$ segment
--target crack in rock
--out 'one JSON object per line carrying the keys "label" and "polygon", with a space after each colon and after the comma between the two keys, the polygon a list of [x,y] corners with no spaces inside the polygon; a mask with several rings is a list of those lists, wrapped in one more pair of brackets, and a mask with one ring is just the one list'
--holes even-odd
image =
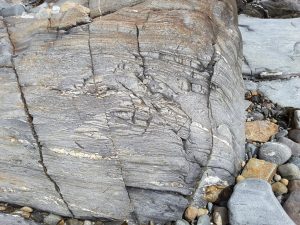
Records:
{"label": "crack in rock", "polygon": [[13,56],[14,58],[15,52],[15,46],[11,38],[7,22],[3,20],[8,36],[10,42],[13,48],[13,51],[11,57],[11,62],[12,68],[15,74],[18,87],[26,116],[27,116],[27,121],[29,125],[38,150],[39,152],[39,156],[40,160],[38,161],[42,167],[45,175],[48,179],[54,186],[56,191],[67,208],[71,216],[73,217],[75,216],[73,212],[64,198],[57,183],[56,182],[51,176],[48,172],[47,169],[46,165],[44,163],[44,159],[43,155],[42,146],[39,140],[39,138],[33,123],[33,117],[30,113],[29,110],[23,90],[21,85],[20,82],[19,76],[15,66]]}

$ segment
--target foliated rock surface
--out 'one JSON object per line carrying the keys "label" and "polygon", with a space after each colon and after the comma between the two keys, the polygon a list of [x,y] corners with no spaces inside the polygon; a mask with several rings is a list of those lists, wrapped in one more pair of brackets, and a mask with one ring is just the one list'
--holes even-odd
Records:
{"label": "foliated rock surface", "polygon": [[233,183],[244,155],[243,101],[242,97],[244,92],[240,66],[241,58],[241,40],[237,29],[235,1],[184,0],[143,1],[126,1],[122,4],[114,5],[114,1],[90,1],[58,2],[54,6],[43,4],[22,15],[2,18],[0,23],[1,51],[0,86],[0,168],[0,201],[29,206],[59,215],[80,218],[102,218],[108,220],[130,220],[140,224],[150,220],[160,222],[180,219],[187,204],[205,207],[203,196],[204,187],[210,185],[229,185]]}

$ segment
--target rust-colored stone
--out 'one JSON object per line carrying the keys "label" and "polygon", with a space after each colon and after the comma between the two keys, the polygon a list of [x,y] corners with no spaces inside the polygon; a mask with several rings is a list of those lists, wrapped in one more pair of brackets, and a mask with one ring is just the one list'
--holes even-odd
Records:
{"label": "rust-colored stone", "polygon": [[277,166],[277,165],[263,160],[255,159],[257,158],[253,158],[249,160],[244,169],[241,175],[246,178],[256,178],[268,181],[269,182],[271,181],[276,172]]}
{"label": "rust-colored stone", "polygon": [[247,122],[246,122],[245,126],[246,132],[246,137],[248,140],[262,142],[267,142],[270,138],[270,137],[278,132],[278,125],[269,121],[264,120],[255,121]]}
{"label": "rust-colored stone", "polygon": [[196,218],[198,214],[198,208],[191,206],[189,206],[185,211],[184,216],[186,220],[190,221],[194,221]]}
{"label": "rust-colored stone", "polygon": [[231,188],[227,186],[217,185],[214,185],[206,187],[204,199],[209,202],[213,202],[212,203],[223,200],[227,200],[230,196],[232,192]]}

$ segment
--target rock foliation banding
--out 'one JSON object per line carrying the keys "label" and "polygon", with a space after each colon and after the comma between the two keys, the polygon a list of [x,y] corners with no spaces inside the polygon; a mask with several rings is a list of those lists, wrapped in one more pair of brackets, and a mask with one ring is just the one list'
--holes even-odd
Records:
{"label": "rock foliation banding", "polygon": [[162,222],[179,219],[187,206],[203,207],[207,204],[204,197],[206,187],[213,185],[225,187],[233,184],[244,156],[243,85],[241,74],[241,41],[237,26],[235,1],[184,1],[149,1],[129,1],[113,6],[114,1],[77,2],[58,1],[53,4],[42,4],[18,15],[1,18],[0,28],[4,54],[0,55],[1,69],[0,98],[5,104],[0,105],[1,148],[0,201],[29,206],[63,216],[82,218],[102,218],[106,220],[128,220],[138,223],[149,221]]}

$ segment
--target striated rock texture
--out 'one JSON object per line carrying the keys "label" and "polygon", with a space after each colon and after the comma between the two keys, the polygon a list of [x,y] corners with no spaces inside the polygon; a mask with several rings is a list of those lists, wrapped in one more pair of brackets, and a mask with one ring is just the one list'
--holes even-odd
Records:
{"label": "striated rock texture", "polygon": [[200,0],[174,0],[122,1],[94,1],[89,2],[79,1],[70,2],[62,1],[51,6],[44,3],[20,15],[1,18],[0,29],[0,80],[0,201],[29,206],[65,216],[80,218],[102,218],[106,220],[129,220],[133,223],[144,223],[149,220],[162,222],[179,219],[187,205],[204,206],[204,187],[214,184],[229,185],[233,183],[244,155],[243,100],[243,84],[241,74],[241,41],[237,26],[235,1]]}

